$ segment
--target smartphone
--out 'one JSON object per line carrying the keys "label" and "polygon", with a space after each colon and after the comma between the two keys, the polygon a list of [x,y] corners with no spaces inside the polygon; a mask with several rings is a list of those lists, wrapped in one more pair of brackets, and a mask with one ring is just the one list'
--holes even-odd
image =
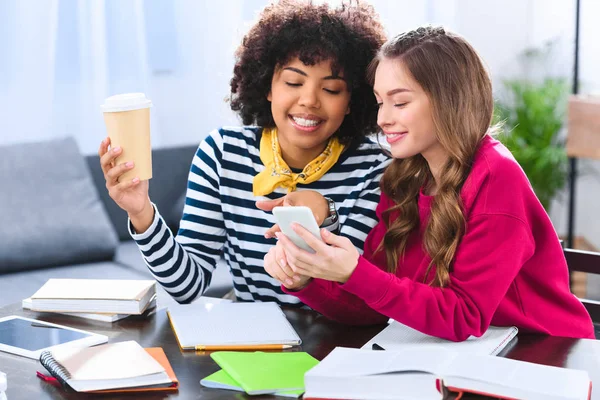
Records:
{"label": "smartphone", "polygon": [[292,223],[297,223],[305,228],[314,236],[319,240],[322,241],[319,227],[310,208],[305,206],[281,206],[277,207],[274,207],[272,211],[277,223],[284,234],[297,246],[309,252],[316,253],[300,236],[295,233],[291,227]]}

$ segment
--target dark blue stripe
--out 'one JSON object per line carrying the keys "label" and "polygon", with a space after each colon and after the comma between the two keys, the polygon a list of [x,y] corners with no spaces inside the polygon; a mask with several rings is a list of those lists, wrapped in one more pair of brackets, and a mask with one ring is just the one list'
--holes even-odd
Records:
{"label": "dark blue stripe", "polygon": [[204,194],[210,197],[217,199],[219,198],[219,192],[213,188],[210,188],[206,186],[202,185],[200,185],[190,180],[188,182],[188,189],[189,189],[196,192]]}
{"label": "dark blue stripe", "polygon": [[256,210],[257,210],[255,202],[255,200],[251,200],[243,199],[237,197],[225,195],[221,195],[221,200],[222,204],[232,205],[232,206],[249,209]]}
{"label": "dark blue stripe", "polygon": [[[216,161],[217,160],[222,160],[222,154],[214,140],[213,136],[208,135],[205,140],[206,142],[211,148],[215,154]],[[201,151],[200,148],[197,153],[199,155]],[[223,137],[222,133],[221,135],[221,139]],[[215,167],[212,169],[216,171]],[[221,131],[218,132],[221,133]],[[204,153],[203,150],[202,153]]]}
{"label": "dark blue stripe", "polygon": [[241,181],[236,179],[232,179],[224,177],[221,177],[220,181],[221,185],[221,187],[226,187],[252,193],[252,183],[250,180],[246,181]]}
{"label": "dark blue stripe", "polygon": [[[197,166],[193,163],[191,167],[191,172],[196,175],[201,177],[208,181],[212,188],[218,188],[218,182]],[[187,181],[189,182],[188,187],[194,182],[191,181]],[[213,171],[217,172],[216,165],[214,169],[213,167]],[[210,164],[212,163],[208,163],[210,168]]]}
{"label": "dark blue stripe", "polygon": [[191,222],[200,224],[206,226],[214,227],[220,229],[224,229],[224,224],[223,220],[218,220],[211,218],[206,217],[193,214],[184,214],[182,219]]}
{"label": "dark blue stripe", "polygon": [[[161,285],[167,289],[176,287],[182,283],[185,279],[189,277],[192,269],[192,264],[191,259],[188,258],[188,261],[184,265],[180,265],[180,261],[175,265],[179,265],[178,270],[183,267],[183,273],[175,280],[171,282],[161,282]],[[174,272],[168,275],[170,276],[174,274]],[[194,275],[198,275],[195,272]],[[194,278],[192,281],[196,280]],[[195,270],[197,268],[193,268]]]}
{"label": "dark blue stripe", "polygon": [[147,238],[143,239],[136,240],[136,243],[141,246],[145,246],[151,242],[162,229],[164,224],[163,225],[162,219],[159,219],[156,227],[154,230]]}
{"label": "dark blue stripe", "polygon": [[198,200],[191,198],[187,197],[185,202],[186,204],[196,208],[217,212],[221,212],[222,211],[220,205],[220,204],[215,202],[211,203],[204,201]]}
{"label": "dark blue stripe", "polygon": [[252,166],[238,163],[233,161],[223,160],[221,165],[223,170],[238,172],[236,173],[245,174],[253,177],[258,173]]}
{"label": "dark blue stripe", "polygon": [[224,235],[213,235],[204,233],[200,234],[197,231],[185,229],[179,229],[178,236],[186,237],[192,239],[196,239],[201,240],[207,242],[214,242],[223,244],[225,240]]}
{"label": "dark blue stripe", "polygon": [[167,241],[171,235],[170,234],[170,230],[166,229],[163,231],[163,235],[158,242],[153,245],[150,249],[143,251],[142,252],[143,256],[147,258],[155,252],[164,247]]}
{"label": "dark blue stripe", "polygon": [[[184,255],[184,251],[179,251],[178,257],[177,258],[174,264],[168,269],[160,272],[152,271],[152,272],[156,277],[161,278],[167,278],[175,273],[180,267]],[[175,245],[173,248],[168,251],[168,253],[173,254],[175,249]],[[160,264],[155,265],[159,267]],[[153,264],[152,262],[151,265]]]}
{"label": "dark blue stripe", "polygon": [[234,213],[224,212],[223,214],[224,220],[230,221],[236,224],[240,224],[247,225],[255,227],[262,227],[268,229],[274,224],[263,218],[258,218],[246,216],[240,214]]}
{"label": "dark blue stripe", "polygon": [[243,158],[249,158],[253,164],[263,165],[262,161],[261,161],[259,156],[251,153],[248,148],[244,148],[228,143],[224,143],[223,149],[226,154],[234,154],[239,156]]}

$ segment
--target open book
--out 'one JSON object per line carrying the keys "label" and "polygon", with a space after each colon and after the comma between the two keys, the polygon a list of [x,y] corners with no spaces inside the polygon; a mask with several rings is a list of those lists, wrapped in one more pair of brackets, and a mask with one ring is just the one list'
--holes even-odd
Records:
{"label": "open book", "polygon": [[259,303],[221,303],[213,304],[209,309],[205,304],[176,305],[168,307],[168,315],[180,347],[184,350],[224,350],[261,349],[260,345],[278,347],[300,345],[301,340],[277,304],[269,302]]}
{"label": "open book", "polygon": [[92,279],[49,279],[31,298],[31,310],[35,311],[50,312],[91,313],[124,314],[142,314],[148,307],[156,292],[156,283],[152,280],[126,280]]}
{"label": "open book", "polygon": [[462,353],[438,346],[424,346],[416,348],[407,348],[395,351],[372,351],[339,347],[334,349],[323,361],[305,374],[305,382],[306,392],[303,398],[370,399],[440,399],[441,395],[438,389],[443,385],[457,391],[482,394],[494,397],[511,399],[546,400],[588,400],[591,390],[591,382],[587,372],[583,371],[547,366],[493,356]]}
{"label": "open book", "polygon": [[87,348],[71,347],[42,352],[40,359],[41,364],[62,384],[69,387],[78,392],[119,391],[126,391],[130,389],[136,391],[157,390],[177,390],[177,380],[162,349],[143,349],[136,341],[126,341]]}
{"label": "open book", "polygon": [[490,355],[496,355],[502,351],[513,339],[517,334],[519,330],[515,327],[494,327],[490,326],[486,332],[479,338],[471,336],[466,340],[462,342],[454,342],[425,334],[396,321],[392,321],[388,326],[363,346],[362,349],[391,350],[399,350],[408,346],[412,347],[416,345],[440,345],[453,350],[475,354]]}

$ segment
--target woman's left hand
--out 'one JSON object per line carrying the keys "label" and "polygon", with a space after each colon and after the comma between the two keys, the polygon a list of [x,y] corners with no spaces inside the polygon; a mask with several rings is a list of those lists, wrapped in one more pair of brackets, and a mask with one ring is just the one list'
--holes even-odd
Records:
{"label": "woman's left hand", "polygon": [[314,237],[310,232],[297,223],[293,223],[291,228],[316,252],[313,254],[299,248],[286,236],[282,232],[275,233],[283,246],[285,251],[286,259],[289,265],[296,274],[337,282],[344,283],[349,279],[358,264],[359,254],[355,247],[348,238],[336,235],[324,229],[320,230],[323,242]]}

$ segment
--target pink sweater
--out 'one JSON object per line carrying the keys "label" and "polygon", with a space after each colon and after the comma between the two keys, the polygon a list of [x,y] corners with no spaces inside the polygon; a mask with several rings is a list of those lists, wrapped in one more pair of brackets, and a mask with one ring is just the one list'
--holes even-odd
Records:
{"label": "pink sweater", "polygon": [[[316,279],[300,291],[285,291],[297,296],[301,301],[330,318],[345,323],[358,325],[381,323],[391,318],[427,334],[455,341],[463,341],[471,335],[480,337],[489,326],[517,326],[521,331],[580,338],[595,338],[590,316],[580,302],[570,291],[567,265],[556,233],[548,216],[535,195],[523,171],[508,150],[493,138],[486,136],[476,154],[472,169],[461,192],[466,220],[466,231],[456,253],[449,284],[444,288],[432,287],[422,282],[430,259],[423,250],[422,235],[434,198],[421,193],[418,200],[421,224],[420,231],[412,236],[395,274],[385,272],[385,253],[373,254],[385,234],[382,212],[393,205],[392,201],[382,194],[377,210],[379,221],[367,238],[364,251],[353,274],[345,284]],[[433,267],[427,283],[434,277]]]}

